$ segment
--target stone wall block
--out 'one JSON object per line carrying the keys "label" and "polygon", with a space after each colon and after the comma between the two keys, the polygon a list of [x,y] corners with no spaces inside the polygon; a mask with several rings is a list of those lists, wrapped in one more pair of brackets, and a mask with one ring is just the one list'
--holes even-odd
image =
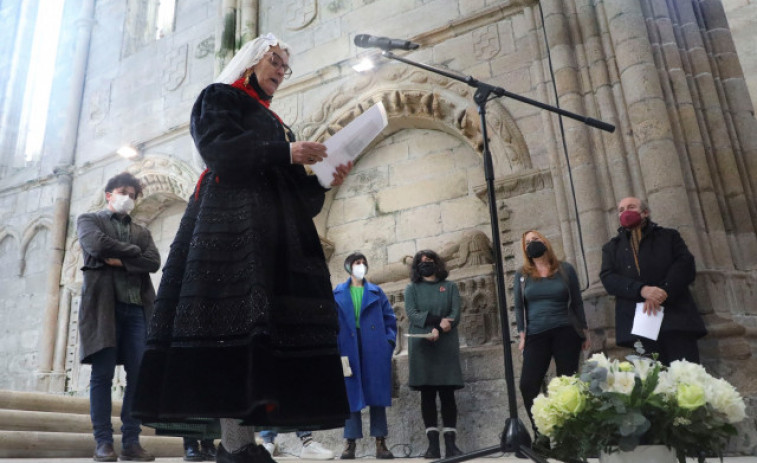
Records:
{"label": "stone wall block", "polygon": [[685,44],[686,50],[690,52],[694,49],[703,47],[703,39],[702,39],[700,27],[697,22],[682,22],[679,26],[679,30],[682,36],[682,45]]}
{"label": "stone wall block", "polygon": [[618,57],[618,62],[619,70],[621,75],[630,67],[645,63],[649,61],[651,56],[652,50],[650,45],[646,38],[640,37],[627,40],[617,45],[615,50]]}
{"label": "stone wall block", "polygon": [[370,221],[357,221],[329,228],[327,238],[335,244],[335,255],[352,252],[356,249],[370,249],[387,245],[396,242],[395,227],[395,216],[390,214],[378,217]]}
{"label": "stone wall block", "polygon": [[726,28],[724,29],[707,30],[707,35],[710,40],[711,49],[713,54],[717,55],[723,53],[734,53],[735,49],[730,30]]}
{"label": "stone wall block", "polygon": [[401,211],[396,220],[396,240],[403,241],[416,238],[421,238],[438,235],[442,228],[441,209],[439,204],[433,204],[427,206]]}
{"label": "stone wall block", "polygon": [[398,242],[387,246],[387,264],[401,262],[405,256],[414,256],[418,250],[413,239],[408,241]]}
{"label": "stone wall block", "polygon": [[361,195],[344,199],[344,218],[345,222],[349,222],[359,220],[375,217],[376,213],[376,204],[372,195]]}
{"label": "stone wall block", "polygon": [[545,12],[544,25],[544,30],[551,48],[557,47],[562,45],[571,46],[572,42],[565,18],[562,14],[555,14],[547,16]]}
{"label": "stone wall block", "polygon": [[680,69],[674,69],[669,71],[669,79],[674,95],[676,106],[680,108],[681,106],[686,105],[693,104],[693,96],[687,80],[686,75],[683,70],[679,68]]}
{"label": "stone wall block", "polygon": [[[630,39],[637,39],[641,37],[646,37],[646,25],[643,17],[635,11],[620,11],[615,8],[626,2],[616,0],[612,2],[605,2],[606,9],[609,20],[609,26],[612,39],[616,46]],[[626,5],[621,6],[626,7]]]}
{"label": "stone wall block", "polygon": [[669,17],[669,13],[667,4],[665,0],[649,0],[647,4],[651,7],[651,11],[654,18],[665,18]]}
{"label": "stone wall block", "polygon": [[722,0],[701,0],[698,2],[701,9],[701,12],[707,27],[709,29],[717,28],[728,29],[728,21],[724,9]]}
{"label": "stone wall block", "polygon": [[623,90],[628,106],[644,100],[653,99],[662,93],[656,68],[650,63],[641,62],[624,70],[622,74],[622,78],[624,82],[633,83],[633,85],[624,85]]}
{"label": "stone wall block", "polygon": [[465,195],[468,193],[467,176],[465,172],[454,172],[443,182],[436,179],[417,182],[413,184],[391,188],[378,189],[377,200],[380,213],[384,213],[417,207]]}
{"label": "stone wall block", "polygon": [[[665,195],[656,194],[663,190],[678,188],[682,189],[684,184],[678,160],[678,151],[671,137],[662,139],[654,139],[638,147],[638,153],[645,185],[648,193],[650,197],[655,194],[658,196],[665,196]],[[690,215],[688,219],[680,221],[679,223],[691,223]],[[672,197],[677,200],[674,195],[667,195]]]}
{"label": "stone wall block", "polygon": [[667,17],[663,18],[659,18],[654,21],[655,27],[659,36],[659,42],[662,44],[668,44],[670,43],[675,44],[677,43],[674,30],[673,29],[672,21]]}
{"label": "stone wall block", "polygon": [[448,232],[464,230],[472,226],[485,224],[489,224],[488,208],[485,203],[471,196],[444,202],[441,205],[441,222],[443,231]]}
{"label": "stone wall block", "polygon": [[662,53],[664,57],[666,68],[669,71],[679,69],[683,69],[683,66],[679,50],[676,44],[672,43],[662,45]]}
{"label": "stone wall block", "polygon": [[[744,79],[744,75],[738,55],[735,53],[723,53],[715,56],[718,71],[721,81],[727,79]],[[744,89],[746,90],[746,85],[744,85]]]}
{"label": "stone wall block", "polygon": [[399,163],[389,164],[389,185],[394,186],[405,185],[422,179],[437,178],[445,175],[454,169],[454,154],[447,152],[441,152]]}

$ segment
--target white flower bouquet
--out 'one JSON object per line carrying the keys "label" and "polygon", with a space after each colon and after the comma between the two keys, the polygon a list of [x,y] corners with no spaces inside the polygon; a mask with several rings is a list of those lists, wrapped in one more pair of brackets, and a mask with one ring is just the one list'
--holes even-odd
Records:
{"label": "white flower bouquet", "polygon": [[584,365],[580,376],[556,377],[549,383],[547,394],[540,394],[535,400],[531,411],[540,435],[536,442],[537,448],[548,456],[565,461],[595,456],[601,452],[630,451],[640,444],[657,445],[661,444],[675,450],[679,462],[684,463],[686,456],[697,457],[702,461],[705,455],[721,456],[729,438],[737,433],[733,424],[745,419],[745,403],[734,387],[725,380],[711,377],[702,366],[685,361],[674,361],[668,368],[655,360],[640,356],[629,356],[627,361],[610,360],[602,354],[594,354]]}

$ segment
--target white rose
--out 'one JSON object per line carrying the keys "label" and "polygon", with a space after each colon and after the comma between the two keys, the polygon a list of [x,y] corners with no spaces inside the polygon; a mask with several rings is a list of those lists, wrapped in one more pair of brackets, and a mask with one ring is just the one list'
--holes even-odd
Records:
{"label": "white rose", "polygon": [[660,371],[658,378],[658,383],[654,391],[654,394],[663,394],[667,395],[676,393],[677,388],[676,384],[668,371]]}
{"label": "white rose", "polygon": [[677,360],[672,362],[668,370],[674,382],[678,383],[695,384],[703,385],[711,378],[704,368],[700,365],[686,361],[681,361]]}
{"label": "white rose", "polygon": [[729,423],[736,423],[741,421],[746,417],[745,412],[745,404],[742,398],[736,389],[729,383],[722,379],[713,379],[707,383],[704,389],[706,402],[710,403],[715,410],[725,415]]}
{"label": "white rose", "polygon": [[625,372],[619,371],[608,376],[608,391],[621,393],[629,396],[633,389],[635,382],[635,374],[632,372]]}

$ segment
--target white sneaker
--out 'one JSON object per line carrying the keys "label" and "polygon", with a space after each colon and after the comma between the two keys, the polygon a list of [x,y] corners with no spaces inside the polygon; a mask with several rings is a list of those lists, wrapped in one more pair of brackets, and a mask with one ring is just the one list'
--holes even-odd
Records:
{"label": "white sneaker", "polygon": [[324,447],[320,443],[313,441],[311,441],[302,447],[300,458],[302,459],[325,460],[333,459],[335,456],[334,452]]}
{"label": "white sneaker", "polygon": [[265,449],[271,456],[275,456],[277,453],[277,445],[274,443],[264,443],[262,444]]}

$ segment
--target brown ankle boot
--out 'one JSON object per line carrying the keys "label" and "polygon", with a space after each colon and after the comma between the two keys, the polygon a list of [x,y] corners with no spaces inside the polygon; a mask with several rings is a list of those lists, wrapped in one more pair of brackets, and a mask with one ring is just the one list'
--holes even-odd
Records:
{"label": "brown ankle boot", "polygon": [[345,447],[339,459],[355,459],[356,445],[356,439],[346,439]]}
{"label": "brown ankle boot", "polygon": [[376,458],[381,459],[393,459],[394,455],[391,452],[386,445],[385,437],[376,437]]}

